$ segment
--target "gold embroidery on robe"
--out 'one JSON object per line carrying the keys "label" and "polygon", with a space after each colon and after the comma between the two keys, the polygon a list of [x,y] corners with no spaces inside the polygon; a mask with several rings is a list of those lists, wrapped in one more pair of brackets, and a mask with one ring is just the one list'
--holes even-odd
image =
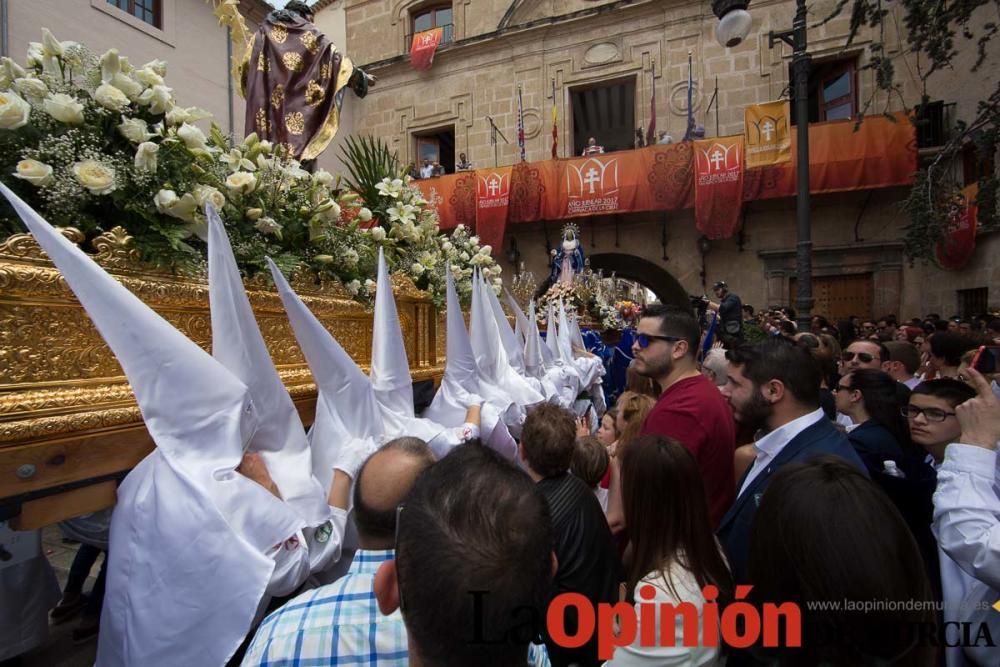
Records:
{"label": "gold embroidery on robe", "polygon": [[305,120],[304,115],[300,112],[293,112],[286,114],[285,119],[286,129],[293,135],[299,136],[304,132],[305,126]]}
{"label": "gold embroidery on robe", "polygon": [[309,53],[316,54],[319,49],[319,43],[316,34],[310,31],[306,31],[300,36],[300,40],[304,47]]}
{"label": "gold embroidery on robe", "polygon": [[263,72],[267,72],[269,69],[269,67],[263,51],[258,55],[257,64],[257,71]]}
{"label": "gold embroidery on robe", "polygon": [[279,25],[275,25],[271,28],[270,35],[271,39],[275,42],[280,44],[285,42],[288,36],[288,30],[283,26]]}
{"label": "gold embroidery on robe", "polygon": [[301,55],[294,52],[287,52],[282,55],[282,61],[286,69],[292,72],[300,72],[304,67],[304,63]]}
{"label": "gold embroidery on robe", "polygon": [[256,112],[256,129],[259,134],[264,134],[269,133],[269,123],[266,111],[262,108],[259,108]]}
{"label": "gold embroidery on robe", "polygon": [[315,107],[322,103],[325,97],[325,90],[314,80],[310,80],[305,93],[305,102],[309,105]]}
{"label": "gold embroidery on robe", "polygon": [[331,78],[331,74],[332,68],[330,63],[325,63],[321,65],[320,76],[321,80],[328,80]]}
{"label": "gold embroidery on robe", "polygon": [[281,84],[277,84],[271,94],[270,99],[271,104],[276,110],[281,107],[285,99],[284,86]]}

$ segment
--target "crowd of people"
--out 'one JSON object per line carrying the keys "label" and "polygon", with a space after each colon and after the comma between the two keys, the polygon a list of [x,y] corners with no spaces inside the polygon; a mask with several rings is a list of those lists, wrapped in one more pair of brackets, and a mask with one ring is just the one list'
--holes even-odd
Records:
{"label": "crowd of people", "polygon": [[[209,209],[209,287],[217,354],[210,357],[128,293],[12,194],[5,192],[88,312],[124,367],[157,448],[123,482],[111,523],[98,658],[100,664],[387,665],[803,665],[996,665],[1000,630],[1000,485],[997,478],[1000,407],[998,380],[975,369],[968,352],[1000,343],[1000,321],[926,319],[900,327],[894,317],[832,325],[819,315],[801,332],[790,309],[771,309],[756,321],[723,281],[715,284],[715,298],[684,307],[649,304],[636,321],[626,390],[609,407],[603,397],[601,360],[586,350],[577,319],[549,303],[544,341],[533,303],[526,314],[509,298],[518,326],[512,328],[495,293],[476,277],[468,329],[449,275],[446,369],[429,409],[418,417],[392,290],[376,292],[371,374],[363,374],[273,266],[273,276],[293,331],[319,388],[315,422],[308,437],[263,345],[219,218]],[[75,580],[58,608],[61,621],[86,606]],[[377,285],[390,284],[382,256]],[[753,327],[764,329],[761,341],[747,341]]]}

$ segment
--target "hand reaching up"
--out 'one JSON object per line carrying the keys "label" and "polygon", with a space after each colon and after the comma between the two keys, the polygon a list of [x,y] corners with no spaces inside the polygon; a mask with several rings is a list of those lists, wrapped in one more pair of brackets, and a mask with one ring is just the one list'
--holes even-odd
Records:
{"label": "hand reaching up", "polygon": [[968,376],[968,382],[977,392],[977,396],[957,406],[955,411],[962,430],[960,440],[962,444],[974,445],[988,449],[995,449],[1000,438],[1000,401],[993,392],[989,383],[976,369],[970,368],[963,372]]}
{"label": "hand reaching up", "polygon": [[248,452],[244,454],[240,464],[236,469],[236,471],[265,488],[276,497],[281,499],[280,491],[270,475],[263,458],[257,452]]}

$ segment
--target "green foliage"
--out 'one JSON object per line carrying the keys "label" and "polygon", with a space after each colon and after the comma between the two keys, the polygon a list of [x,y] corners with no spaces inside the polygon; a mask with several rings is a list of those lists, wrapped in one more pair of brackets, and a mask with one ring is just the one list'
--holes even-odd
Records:
{"label": "green foliage", "polygon": [[360,195],[363,201],[370,207],[376,207],[380,199],[377,186],[385,177],[396,178],[401,176],[397,154],[389,150],[388,146],[379,138],[368,136],[358,137],[348,136],[342,149],[344,161],[349,175],[345,180],[347,187]]}

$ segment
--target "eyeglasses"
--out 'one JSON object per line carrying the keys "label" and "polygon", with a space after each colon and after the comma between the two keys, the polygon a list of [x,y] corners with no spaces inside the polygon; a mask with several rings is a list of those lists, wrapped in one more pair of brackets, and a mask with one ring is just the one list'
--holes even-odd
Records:
{"label": "eyeglasses", "polygon": [[684,339],[677,337],[648,334],[640,334],[642,333],[636,335],[635,342],[640,349],[646,349],[650,344],[652,340],[663,340],[669,342],[677,342]]}
{"label": "eyeglasses", "polygon": [[833,391],[838,391],[836,392],[845,391],[850,391],[854,389],[849,385],[845,385],[839,384],[837,386],[833,388]]}
{"label": "eyeglasses", "polygon": [[861,363],[870,363],[875,360],[875,356],[869,353],[861,352],[857,353],[848,351],[844,351],[841,356],[842,360],[846,362],[852,361],[856,356]]}
{"label": "eyeglasses", "polygon": [[955,412],[949,412],[936,408],[921,408],[910,405],[900,409],[901,415],[911,420],[915,419],[918,415],[923,414],[928,422],[943,422],[948,417],[956,416]]}

